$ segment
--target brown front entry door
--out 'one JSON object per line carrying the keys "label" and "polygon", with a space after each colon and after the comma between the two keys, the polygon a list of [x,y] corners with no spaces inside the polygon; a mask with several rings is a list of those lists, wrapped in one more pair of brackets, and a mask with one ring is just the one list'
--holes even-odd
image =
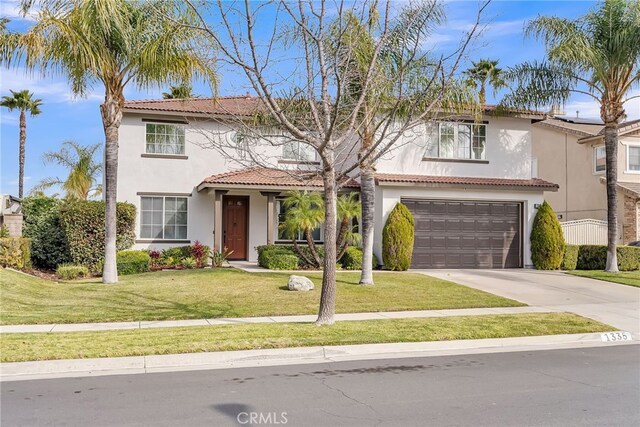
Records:
{"label": "brown front entry door", "polygon": [[234,260],[243,260],[247,259],[247,247],[248,209],[249,197],[232,197],[226,196],[223,200],[223,246],[234,253],[228,258]]}

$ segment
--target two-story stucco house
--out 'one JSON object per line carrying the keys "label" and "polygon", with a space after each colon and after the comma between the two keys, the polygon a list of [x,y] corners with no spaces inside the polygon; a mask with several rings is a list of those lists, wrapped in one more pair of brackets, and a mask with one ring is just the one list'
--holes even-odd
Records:
{"label": "two-story stucco house", "polygon": [[[272,159],[273,169],[248,167],[241,154],[225,156],[213,148],[207,135],[222,135],[232,141],[242,142],[242,135],[234,129],[230,115],[236,117],[255,108],[258,99],[248,97],[223,97],[214,102],[210,99],[130,101],[126,103],[120,132],[119,157],[118,200],[131,202],[137,207],[136,248],[161,248],[200,241],[218,248],[226,247],[234,251],[232,259],[257,260],[255,246],[281,242],[280,222],[285,212],[281,200],[293,188],[321,190],[322,182],[318,176],[300,180],[291,174],[319,166],[314,151],[295,140],[282,145],[265,147],[264,156]],[[377,164],[375,253],[381,257],[382,229],[388,215],[398,201],[405,202],[416,218],[416,233],[413,268],[492,268],[525,267],[531,264],[529,236],[536,207],[544,200],[544,191],[557,191],[557,185],[532,177],[532,121],[544,119],[544,114],[522,113],[497,117],[489,107],[481,123],[461,118],[432,123],[414,131],[414,137],[383,157]],[[357,177],[344,183],[344,189],[358,191]],[[322,242],[322,230],[316,230],[315,238]]]}
{"label": "two-story stucco house", "polygon": [[[536,123],[533,127],[533,155],[537,160],[538,177],[559,184],[559,191],[547,194],[546,198],[562,221],[568,221],[580,219],[590,219],[607,220],[607,208],[605,168],[605,151],[603,133],[603,124],[598,121],[555,116]],[[626,243],[640,239],[640,119],[620,124],[617,168],[619,243]]]}

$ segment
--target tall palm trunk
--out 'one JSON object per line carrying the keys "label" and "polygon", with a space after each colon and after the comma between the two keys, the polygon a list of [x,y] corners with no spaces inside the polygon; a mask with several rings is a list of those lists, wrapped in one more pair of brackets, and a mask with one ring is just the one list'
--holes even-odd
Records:
{"label": "tall palm trunk", "polygon": [[608,243],[607,254],[606,271],[611,272],[618,272],[616,245],[618,236],[617,217],[617,161],[618,141],[617,122],[607,122],[605,125],[605,133],[604,137],[605,141],[606,157],[606,169],[607,211],[608,233]]}
{"label": "tall palm trunk", "polygon": [[[324,188],[325,210],[324,233],[324,264],[321,297],[320,302],[319,314],[315,325],[330,325],[334,323],[335,306],[336,298],[336,271],[337,253],[336,249],[337,231],[337,191],[335,179],[335,169],[331,166],[326,166],[323,175]],[[329,160],[333,163],[333,158]]]}
{"label": "tall palm trunk", "polygon": [[119,128],[122,118],[122,99],[107,90],[104,103],[100,106],[105,136],[105,165],[104,169],[105,179],[105,256],[102,281],[105,283],[118,283],[118,275],[116,261],[116,213],[117,191],[118,147],[118,140]]}
{"label": "tall palm trunk", "polygon": [[[361,174],[360,181],[361,221],[360,228],[362,243],[363,255],[362,270],[359,284],[364,285],[374,285],[372,269],[373,257],[374,219],[375,195],[375,187],[374,166],[369,162],[365,162],[360,164]],[[361,149],[361,154],[365,155],[370,148],[373,142],[373,135],[369,125],[371,122],[368,112],[365,112],[366,122],[365,130],[364,128]]]}
{"label": "tall palm trunk", "polygon": [[18,197],[21,198],[23,197],[24,182],[25,157],[26,133],[26,115],[24,110],[20,110],[19,127],[19,166]]}
{"label": "tall palm trunk", "polygon": [[484,106],[486,103],[486,83],[487,82],[483,81],[480,86],[479,97],[479,102],[481,106]]}

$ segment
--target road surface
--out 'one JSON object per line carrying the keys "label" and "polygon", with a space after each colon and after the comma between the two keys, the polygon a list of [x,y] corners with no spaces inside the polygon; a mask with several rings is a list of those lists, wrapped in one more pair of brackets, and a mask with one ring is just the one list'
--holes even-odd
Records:
{"label": "road surface", "polygon": [[523,425],[551,425],[640,426],[640,344],[596,348],[378,360],[252,368],[9,382],[2,383],[0,423],[3,427],[51,425],[86,426],[214,426],[263,425],[316,426],[423,426],[464,425],[470,426]]}

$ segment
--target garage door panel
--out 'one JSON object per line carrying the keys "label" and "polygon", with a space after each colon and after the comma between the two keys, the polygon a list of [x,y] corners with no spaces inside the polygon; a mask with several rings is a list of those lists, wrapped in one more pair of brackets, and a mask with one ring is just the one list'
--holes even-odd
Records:
{"label": "garage door panel", "polygon": [[415,231],[414,252],[412,267],[417,268],[499,268],[518,267],[522,266],[521,219],[521,204],[514,202],[489,202],[426,200],[402,200],[414,216],[416,224]]}

